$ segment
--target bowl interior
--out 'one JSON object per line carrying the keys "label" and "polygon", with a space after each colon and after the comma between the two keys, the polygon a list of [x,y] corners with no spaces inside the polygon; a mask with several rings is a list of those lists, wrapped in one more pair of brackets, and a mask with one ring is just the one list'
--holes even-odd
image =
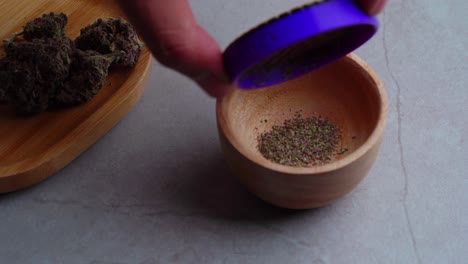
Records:
{"label": "bowl interior", "polygon": [[367,69],[350,57],[345,57],[334,63],[299,78],[277,85],[266,88],[247,91],[239,89],[231,89],[218,107],[218,113],[223,131],[229,140],[242,154],[259,163],[273,165],[273,163],[265,159],[257,149],[257,138],[260,133],[270,130],[272,126],[282,124],[285,119],[293,118],[296,113],[300,112],[303,117],[320,116],[326,118],[339,127],[342,132],[341,142],[337,147],[349,149],[342,155],[338,155],[331,161],[342,159],[350,155],[368,140],[378,123],[381,116],[383,100],[378,85]]}

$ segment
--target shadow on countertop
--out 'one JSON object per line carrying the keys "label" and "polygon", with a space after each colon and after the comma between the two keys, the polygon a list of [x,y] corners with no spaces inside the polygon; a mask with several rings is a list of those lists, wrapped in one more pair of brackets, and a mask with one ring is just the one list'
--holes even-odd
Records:
{"label": "shadow on countertop", "polygon": [[[263,201],[247,191],[230,172],[221,152],[215,148],[205,151],[200,155],[181,155],[180,159],[175,162],[162,162],[164,158],[156,157],[157,162],[153,161],[131,166],[119,165],[115,167],[103,165],[93,173],[84,173],[77,179],[75,170],[82,170],[83,163],[89,162],[80,158],[61,172],[41,183],[30,188],[12,193],[0,195],[0,204],[12,203],[22,207],[26,201],[38,205],[51,205],[66,206],[68,210],[84,209],[89,210],[97,210],[101,213],[115,214],[126,216],[140,216],[154,218],[165,216],[183,217],[192,216],[237,223],[242,222],[252,222],[269,223],[301,217],[312,217],[330,206],[317,209],[305,210],[291,210],[273,206]],[[140,157],[130,155],[125,157],[128,163],[135,164],[139,161]]]}
{"label": "shadow on countertop", "polygon": [[208,165],[192,173],[192,177],[186,178],[187,182],[183,186],[182,193],[177,202],[184,204],[183,207],[197,209],[212,218],[221,218],[232,221],[282,220],[303,215],[310,216],[328,207],[306,210],[294,210],[276,207],[265,202],[247,190],[239,181],[236,177],[231,174],[227,165],[220,152],[212,156]]}

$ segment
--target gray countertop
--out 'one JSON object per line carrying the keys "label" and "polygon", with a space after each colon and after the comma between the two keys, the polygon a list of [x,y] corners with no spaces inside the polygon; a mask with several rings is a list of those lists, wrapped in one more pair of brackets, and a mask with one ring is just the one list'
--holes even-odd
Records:
{"label": "gray countertop", "polygon": [[[67,167],[48,180],[32,188],[0,197],[0,263],[69,264],[240,263],[467,263],[468,253],[468,39],[467,1],[462,0],[419,0],[407,1],[393,0],[380,18],[383,25],[377,36],[357,51],[380,75],[387,89],[390,106],[386,136],[379,158],[368,176],[351,194],[331,205],[320,209],[293,212],[269,206],[250,194],[229,174],[219,147],[214,109],[215,100],[209,98],[187,79],[154,63],[151,80],[141,101],[116,127]],[[192,3],[200,23],[225,47],[239,34],[267,18],[306,1],[199,0]]]}

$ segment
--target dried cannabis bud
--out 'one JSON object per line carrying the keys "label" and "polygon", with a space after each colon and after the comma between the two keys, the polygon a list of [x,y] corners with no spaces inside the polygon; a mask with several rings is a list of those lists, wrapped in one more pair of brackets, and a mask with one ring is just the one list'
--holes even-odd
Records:
{"label": "dried cannabis bud", "polygon": [[8,102],[8,92],[7,94],[8,87],[5,85],[7,84],[6,80],[8,80],[9,76],[7,69],[8,69],[8,63],[6,59],[2,58],[1,60],[0,58],[0,104],[4,104]]}
{"label": "dried cannabis bud", "polygon": [[63,83],[69,74],[69,68],[71,63],[72,47],[73,42],[67,38],[59,39],[34,39],[30,42],[25,42],[15,43],[7,42],[5,46],[6,56],[4,60],[3,66],[0,70],[4,87],[5,100],[14,105],[21,113],[32,114],[42,112],[48,108],[49,99]]}
{"label": "dried cannabis bud", "polygon": [[341,135],[339,129],[333,124],[326,119],[318,117],[303,118],[298,112],[293,119],[286,120],[281,126],[277,125],[272,127],[271,131],[259,135],[258,140],[258,149],[264,157],[272,161],[283,165],[304,167],[324,164],[330,161],[334,154],[340,155],[343,149],[339,153],[336,148],[339,143]]}
{"label": "dried cannabis bud", "polygon": [[103,55],[94,51],[87,51],[75,50],[72,63],[70,67],[70,73],[69,77],[54,97],[52,103],[55,107],[59,107],[82,104],[88,101],[96,95],[102,88],[108,75],[108,70],[112,62],[118,57],[125,55],[122,51],[105,55]]}
{"label": "dried cannabis bud", "polygon": [[34,39],[30,42],[10,43],[6,42],[5,49],[6,57],[13,60],[22,61],[28,61],[36,65],[41,75],[45,80],[55,84],[60,83],[68,76],[68,69],[71,62],[71,57],[73,53],[73,42],[68,38],[64,37],[59,39]]}
{"label": "dried cannabis bud", "polygon": [[4,89],[0,87],[0,104],[5,104],[8,100],[6,95],[6,91],[2,90]]}
{"label": "dried cannabis bud", "polygon": [[[140,44],[134,30],[129,23],[123,20],[110,19],[106,22],[98,20],[95,27],[90,26],[82,30],[83,36],[88,36],[87,40],[83,37],[76,42],[98,49],[96,52],[92,49],[80,50],[75,47],[75,42],[65,36],[65,28],[68,18],[64,13],[59,14],[49,13],[30,21],[24,26],[23,31],[4,41],[5,58],[0,58],[0,104],[9,104],[15,107],[18,112],[25,114],[36,114],[55,107],[65,107],[85,103],[95,96],[102,88],[107,78],[111,64],[130,66],[135,64],[140,52]],[[25,41],[14,41],[22,34]]]}
{"label": "dried cannabis bud", "polygon": [[37,69],[34,64],[28,61],[18,61],[7,58],[2,60],[0,68],[0,80],[2,83],[2,89],[6,95],[5,99],[16,107],[19,112],[25,114],[32,114],[41,112],[48,108],[48,97],[47,90],[41,82],[41,77]]}
{"label": "dried cannabis bud", "polygon": [[12,81],[13,80],[10,80],[11,76],[10,71],[10,62],[7,58],[3,58],[1,59],[0,60],[0,104],[5,104],[9,102],[9,98],[10,96],[9,92]]}
{"label": "dried cannabis bud", "polygon": [[112,64],[122,66],[134,66],[136,63],[139,56],[142,44],[139,40],[136,32],[130,23],[120,18],[118,19],[110,18],[106,21],[99,19],[94,23],[84,28],[80,32],[80,36],[75,40],[75,44],[78,49],[85,50],[93,50],[103,54],[112,53],[118,51],[124,51],[126,55],[116,58]]}
{"label": "dried cannabis bud", "polygon": [[68,22],[68,18],[64,13],[57,14],[53,13],[45,14],[26,23],[27,24],[23,27],[23,31],[14,35],[10,41],[23,34],[24,39],[30,41],[34,39],[57,38],[63,38],[65,35],[65,28]]}

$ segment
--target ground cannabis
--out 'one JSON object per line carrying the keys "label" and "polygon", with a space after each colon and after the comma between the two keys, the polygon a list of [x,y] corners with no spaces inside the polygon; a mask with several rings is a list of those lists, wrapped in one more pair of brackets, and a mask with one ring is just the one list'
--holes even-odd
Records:
{"label": "ground cannabis", "polygon": [[75,44],[78,49],[85,50],[93,50],[103,54],[119,51],[124,51],[125,55],[116,58],[112,64],[122,66],[131,66],[135,65],[141,49],[142,44],[139,40],[136,32],[130,23],[120,18],[118,19],[109,18],[108,20],[97,19],[97,21],[81,30],[79,35],[75,41]]}
{"label": "ground cannabis", "polygon": [[310,117],[304,118],[299,112],[291,119],[285,120],[282,125],[274,125],[270,131],[262,133],[258,136],[258,149],[263,156],[272,161],[283,165],[303,167],[313,166],[325,164],[331,161],[334,155],[341,155],[348,150],[343,148],[338,150],[337,147],[340,143],[341,133],[340,129],[328,120],[321,117]]}

